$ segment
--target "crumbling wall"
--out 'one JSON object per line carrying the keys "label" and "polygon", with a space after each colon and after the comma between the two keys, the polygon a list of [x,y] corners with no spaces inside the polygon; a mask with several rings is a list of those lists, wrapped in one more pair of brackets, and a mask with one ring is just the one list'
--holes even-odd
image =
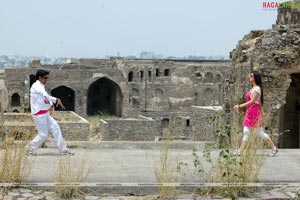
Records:
{"label": "crumbling wall", "polygon": [[0,108],[0,112],[2,112],[7,109],[9,100],[8,97],[8,92],[6,87],[4,83],[4,79],[0,79],[0,100],[1,104]]}
{"label": "crumbling wall", "polygon": [[100,120],[100,126],[99,130],[100,130],[102,135],[102,139],[105,141],[154,141],[155,137],[159,135],[159,130],[160,128],[158,122],[152,119],[142,118],[135,119],[131,118],[133,119],[118,119]]}

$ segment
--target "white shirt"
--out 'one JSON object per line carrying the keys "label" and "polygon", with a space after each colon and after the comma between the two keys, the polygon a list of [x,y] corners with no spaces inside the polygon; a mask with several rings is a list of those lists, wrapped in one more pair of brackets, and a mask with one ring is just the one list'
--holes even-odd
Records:
{"label": "white shirt", "polygon": [[45,85],[43,84],[38,80],[31,86],[30,93],[30,97],[31,113],[34,114],[42,110],[49,110],[52,105],[56,102],[56,98],[51,96],[47,93],[45,89]]}

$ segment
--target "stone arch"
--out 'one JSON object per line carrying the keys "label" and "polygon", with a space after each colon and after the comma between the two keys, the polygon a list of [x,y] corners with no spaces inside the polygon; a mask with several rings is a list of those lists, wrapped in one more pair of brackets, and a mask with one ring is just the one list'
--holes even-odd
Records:
{"label": "stone arch", "polygon": [[152,76],[152,71],[150,70],[148,70],[148,78],[151,78]]}
{"label": "stone arch", "polygon": [[134,98],[133,99],[133,100],[132,104],[133,108],[140,108],[140,103],[138,99]]}
{"label": "stone arch", "polygon": [[159,77],[160,73],[158,68],[156,68],[155,73],[156,77]]}
{"label": "stone arch", "polygon": [[119,85],[113,81],[107,78],[103,77],[94,82],[89,86],[87,94],[87,114],[90,115],[96,115],[100,112],[104,112],[112,115],[121,116],[122,114],[122,93]]}
{"label": "stone arch", "polygon": [[170,69],[165,69],[164,72],[164,76],[169,76],[170,74]]}
{"label": "stone arch", "polygon": [[128,82],[132,82],[133,80],[133,71],[130,71],[128,74]]}
{"label": "stone arch", "polygon": [[162,118],[161,125],[162,131],[161,136],[165,136],[165,137],[169,136],[170,132],[169,126],[170,122],[170,119],[168,118],[164,118],[163,120]]}
{"label": "stone arch", "polygon": [[[75,111],[75,91],[72,89],[68,87],[64,86],[59,86],[51,91],[51,95],[55,97],[60,98],[62,102],[66,108],[65,110],[68,111]],[[61,109],[60,107],[56,107],[56,109]]]}
{"label": "stone arch", "polygon": [[197,106],[201,106],[202,104],[202,98],[200,94],[198,93],[200,92],[195,92],[195,105]]}
{"label": "stone arch", "polygon": [[165,100],[163,97],[164,97],[164,93],[162,89],[158,88],[156,88],[155,90],[154,88],[154,93],[152,94],[154,94],[152,98],[153,102],[152,100],[153,105],[153,109],[155,109],[159,110],[163,109],[164,106],[166,101]]}
{"label": "stone arch", "polygon": [[212,89],[208,88],[207,87],[204,91],[203,96],[203,105],[206,106],[212,106],[214,103],[214,94]]}
{"label": "stone arch", "polygon": [[204,83],[213,83],[213,73],[209,72],[207,72],[204,77]]}
{"label": "stone arch", "polygon": [[144,71],[141,70],[140,73],[140,79],[143,79],[144,77]]}
{"label": "stone arch", "polygon": [[161,124],[162,124],[162,128],[169,128],[169,121],[171,121],[167,118],[163,118],[165,119],[162,119]]}
{"label": "stone arch", "polygon": [[222,76],[220,74],[216,74],[214,78],[214,83],[218,83],[222,82]]}
{"label": "stone arch", "polygon": [[157,87],[154,91],[155,97],[163,97],[164,95],[164,93],[162,89],[158,88]]}
{"label": "stone arch", "polygon": [[139,96],[139,90],[135,88],[132,88],[132,96],[137,97]]}
{"label": "stone arch", "polygon": [[13,93],[13,95],[11,97],[11,106],[14,107],[20,107],[21,105],[20,95],[17,93]]}
{"label": "stone arch", "polygon": [[195,76],[198,80],[202,81],[203,76],[202,76],[201,72],[195,72]]}

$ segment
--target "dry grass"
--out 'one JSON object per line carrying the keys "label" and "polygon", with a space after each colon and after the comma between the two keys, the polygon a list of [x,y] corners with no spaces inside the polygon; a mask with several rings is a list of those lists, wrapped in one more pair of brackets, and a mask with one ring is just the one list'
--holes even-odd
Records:
{"label": "dry grass", "polygon": [[[261,146],[256,141],[256,133],[253,131],[251,134],[250,138],[246,145],[244,150],[240,156],[234,155],[229,151],[224,149],[220,152],[218,160],[215,166],[216,174],[215,181],[225,183],[239,184],[248,183],[254,183],[259,181],[258,177],[264,158],[262,154],[257,154],[256,149]],[[248,196],[255,191],[256,188],[239,186],[235,187],[231,186],[231,187],[214,188],[215,191],[220,190],[219,192],[223,194],[228,197],[235,198],[242,196]]]}
{"label": "dry grass", "polygon": [[[242,124],[241,119],[243,119],[243,113],[233,113],[233,118],[231,122],[230,142],[226,148],[221,149],[218,159],[214,167],[216,171],[215,181],[219,182],[228,183],[235,183],[239,184],[248,183],[254,183],[259,181],[258,177],[261,168],[263,164],[264,156],[264,152],[258,153],[256,151],[265,148],[262,140],[257,138],[256,135],[257,130],[252,130],[250,134],[250,138],[246,144],[244,149],[239,156],[232,153],[237,151],[240,147],[240,143],[242,136]],[[219,192],[225,196],[230,198],[235,199],[240,196],[248,196],[255,191],[256,188],[250,187],[236,186],[238,187],[230,187],[214,188],[215,191],[220,190]]]}
{"label": "dry grass", "polygon": [[82,155],[70,156],[63,156],[59,157],[58,164],[55,176],[55,180],[58,184],[55,189],[57,194],[60,198],[79,198],[84,196],[85,194],[84,193],[78,184],[79,183],[83,183],[81,182],[85,181],[91,170],[91,165],[88,165],[88,162],[89,158],[86,154],[86,153]]}
{"label": "dry grass", "polygon": [[6,133],[5,134],[2,128],[0,133],[4,135],[4,141],[1,146],[0,153],[0,182],[5,183],[20,183],[25,181],[28,177],[33,159],[27,156],[27,152],[25,149],[26,144],[29,142],[34,134],[30,132],[22,130],[18,127]]}
{"label": "dry grass", "polygon": [[171,143],[170,139],[169,141],[166,141],[161,150],[160,158],[158,162],[157,160],[155,163],[154,169],[155,175],[157,182],[159,185],[158,190],[159,188],[159,196],[164,198],[172,196],[176,194],[177,194],[176,187],[174,186],[166,186],[162,184],[171,183],[176,183],[179,179],[180,175],[177,171],[177,163],[178,163],[177,159],[172,156],[170,156],[169,151]]}
{"label": "dry grass", "polygon": [[[215,121],[217,137],[221,137],[224,142],[216,159],[212,159],[211,154],[212,147],[206,146],[203,150],[201,155],[199,155],[196,149],[193,149],[193,170],[187,169],[188,163],[178,162],[178,169],[180,169],[182,175],[189,177],[195,181],[203,180],[210,183],[226,183],[237,186],[223,187],[201,187],[198,192],[203,195],[212,195],[216,194],[235,199],[240,196],[248,196],[254,192],[256,188],[240,186],[237,185],[244,185],[244,183],[254,183],[259,181],[258,179],[259,173],[263,163],[264,157],[264,151],[260,151],[264,148],[264,144],[261,139],[256,139],[256,130],[253,130],[244,150],[240,156],[233,154],[239,149],[242,136],[242,124],[240,120],[242,116],[238,113],[234,113],[230,126],[228,126],[222,118],[223,114],[221,112],[221,115],[212,117]],[[259,153],[257,153],[257,149],[259,149]]]}
{"label": "dry grass", "polygon": [[175,136],[173,128],[175,123],[178,116],[175,116],[171,123],[168,126],[166,133],[166,138],[170,138],[165,141],[160,153],[160,159],[154,163],[154,171],[157,182],[159,185],[158,190],[159,188],[159,193],[158,195],[163,198],[171,197],[177,194],[178,193],[175,186],[165,186],[162,184],[171,183],[177,183],[180,177],[180,174],[177,169],[178,160],[175,155],[170,155],[170,154],[169,150],[172,143],[172,138],[176,137]]}

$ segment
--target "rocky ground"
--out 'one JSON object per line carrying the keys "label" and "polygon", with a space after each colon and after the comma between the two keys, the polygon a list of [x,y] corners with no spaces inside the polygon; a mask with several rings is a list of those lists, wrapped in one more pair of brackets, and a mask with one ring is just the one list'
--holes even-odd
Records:
{"label": "rocky ground", "polygon": [[[190,193],[184,194],[183,193],[168,197],[163,197],[158,194],[157,195],[139,196],[122,196],[105,194],[95,195],[91,195],[87,194],[77,199],[88,200],[154,200],[163,199],[186,200],[199,200],[220,199],[227,200],[232,198],[227,198],[220,196],[213,195],[211,196],[202,196],[194,193]],[[4,190],[2,187],[0,196],[0,200],[52,200],[63,199],[54,192],[52,191],[45,191],[26,188],[12,188]],[[262,200],[279,200],[300,199],[300,188],[290,187],[283,188],[261,188],[250,196],[248,197],[240,197],[237,199],[250,200],[255,200],[253,199]]]}

